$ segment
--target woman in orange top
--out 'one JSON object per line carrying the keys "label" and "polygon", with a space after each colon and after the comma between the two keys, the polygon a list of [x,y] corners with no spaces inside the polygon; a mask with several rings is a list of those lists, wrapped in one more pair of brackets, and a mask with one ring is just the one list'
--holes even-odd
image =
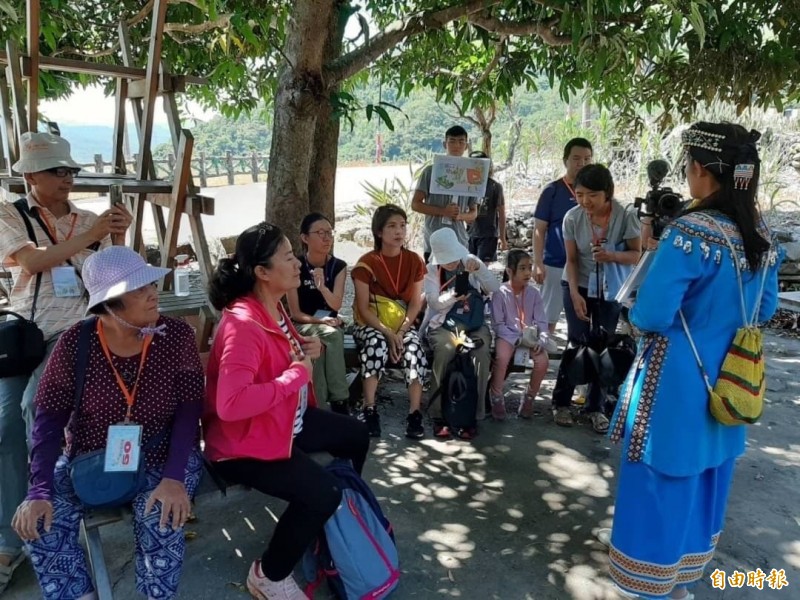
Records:
{"label": "woman in orange top", "polygon": [[[359,350],[364,393],[364,419],[373,438],[381,435],[380,421],[375,404],[378,383],[388,361],[402,363],[409,392],[410,405],[406,433],[408,437],[419,438],[422,431],[422,415],[419,409],[422,395],[422,381],[429,369],[418,331],[413,325],[422,307],[422,283],[425,273],[425,266],[420,256],[404,247],[406,239],[407,214],[397,205],[384,205],[377,209],[372,218],[372,228],[375,249],[361,257],[351,273],[355,286],[355,310],[359,324],[354,333]],[[378,303],[378,296],[394,301],[396,318],[391,320]]]}

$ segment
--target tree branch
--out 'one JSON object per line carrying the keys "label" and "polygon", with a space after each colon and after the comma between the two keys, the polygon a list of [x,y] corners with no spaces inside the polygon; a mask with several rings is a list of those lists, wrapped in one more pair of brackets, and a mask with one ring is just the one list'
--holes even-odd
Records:
{"label": "tree branch", "polygon": [[474,84],[474,87],[479,88],[486,82],[494,69],[498,64],[505,47],[506,38],[504,35],[498,42],[495,47],[495,52],[493,58],[487,65]]}
{"label": "tree branch", "polygon": [[492,16],[485,11],[471,15],[467,18],[471,23],[490,32],[521,36],[536,35],[541,38],[544,43],[551,46],[563,46],[570,45],[573,41],[571,36],[558,34],[553,29],[559,20],[558,16],[543,20],[529,21],[505,21]]}
{"label": "tree branch", "polygon": [[120,45],[119,41],[116,41],[109,49],[93,51],[91,50],[83,50],[73,47],[68,47],[62,48],[52,53],[52,56],[55,57],[66,54],[79,56],[85,58],[89,58],[91,59],[114,55],[118,52]]}
{"label": "tree branch", "polygon": [[165,23],[164,28],[164,33],[178,33],[186,35],[198,35],[214,29],[222,29],[230,26],[230,22],[232,14],[223,14],[213,21],[208,21],[196,24],[176,23]]}
{"label": "tree branch", "polygon": [[438,29],[452,21],[487,9],[502,2],[500,0],[466,0],[443,9],[429,11],[391,24],[380,34],[370,39],[369,42],[355,49],[330,62],[326,67],[326,79],[330,86],[347,79],[368,66],[389,50],[404,40],[429,30]]}
{"label": "tree branch", "polygon": [[[154,0],[148,0],[147,2],[138,13],[126,21],[127,25],[131,27],[143,21],[152,11],[154,4]],[[168,4],[172,5],[183,4],[189,4],[199,9],[200,7],[197,0],[168,0]]]}

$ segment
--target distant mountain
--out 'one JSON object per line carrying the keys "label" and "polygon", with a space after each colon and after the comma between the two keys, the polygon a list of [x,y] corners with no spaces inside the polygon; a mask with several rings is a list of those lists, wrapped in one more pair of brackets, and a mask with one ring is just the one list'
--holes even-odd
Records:
{"label": "distant mountain", "polygon": [[[102,154],[104,161],[109,162],[112,155],[113,131],[112,126],[62,124],[60,126],[61,135],[70,142],[72,155],[77,162],[82,164],[93,163],[95,154]],[[170,133],[167,124],[156,124],[154,127],[151,148],[155,149],[159,145],[170,141]],[[131,124],[127,127],[130,143],[130,153],[138,153],[138,138],[136,134],[135,126]]]}

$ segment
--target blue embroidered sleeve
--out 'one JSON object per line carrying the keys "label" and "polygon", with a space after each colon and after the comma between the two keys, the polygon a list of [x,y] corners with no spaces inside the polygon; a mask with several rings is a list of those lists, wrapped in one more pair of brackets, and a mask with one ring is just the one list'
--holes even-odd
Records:
{"label": "blue embroidered sleeve", "polygon": [[689,235],[675,227],[669,227],[664,233],[660,241],[652,264],[644,281],[637,294],[635,304],[630,313],[630,320],[638,329],[648,332],[662,333],[669,329],[675,320],[689,286],[703,275],[703,254],[712,251],[704,240]]}
{"label": "blue embroidered sleeve", "polygon": [[[774,314],[778,306],[778,292],[779,288],[778,277],[780,266],[785,256],[785,251],[782,247],[777,246],[777,250],[771,250],[769,256],[767,266],[769,270],[765,282],[757,319],[757,323],[763,323],[769,320]],[[777,242],[772,243],[777,244]]]}

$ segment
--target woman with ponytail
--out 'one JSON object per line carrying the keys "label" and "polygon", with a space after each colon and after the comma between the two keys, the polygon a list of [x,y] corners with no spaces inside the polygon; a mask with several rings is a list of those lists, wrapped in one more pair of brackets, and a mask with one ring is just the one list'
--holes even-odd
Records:
{"label": "woman with ponytail", "polygon": [[[736,459],[745,451],[746,427],[720,424],[710,413],[708,392],[682,321],[683,316],[713,386],[737,329],[744,325],[740,297],[744,298],[748,319],[754,314],[758,323],[768,320],[777,307],[779,253],[760,217],[756,200],[760,166],[756,143],[760,135],[735,124],[698,122],[683,132],[684,167],[693,201],[690,209],[665,229],[650,269],[630,312],[630,322],[644,333],[635,363],[623,388],[611,429],[611,439],[623,444],[613,530],[601,530],[598,536],[610,546],[610,572],[617,585],[626,591],[647,598],[693,598],[687,587],[701,579],[721,534]],[[741,272],[741,289],[737,275],[737,264]]]}
{"label": "woman with ponytail", "polygon": [[208,290],[211,302],[222,314],[209,357],[207,380],[207,404],[204,419],[205,451],[221,476],[229,482],[244,485],[290,502],[275,528],[271,541],[259,560],[252,562],[246,584],[253,597],[286,600],[306,598],[292,577],[292,570],[342,501],[338,480],[308,455],[318,451],[351,460],[356,470],[361,473],[370,444],[366,426],[353,418],[317,408],[312,381],[313,362],[321,353],[320,339],[299,335],[281,303],[283,296],[300,286],[300,264],[282,230],[265,222],[247,229],[238,238],[234,258],[221,259]]}

